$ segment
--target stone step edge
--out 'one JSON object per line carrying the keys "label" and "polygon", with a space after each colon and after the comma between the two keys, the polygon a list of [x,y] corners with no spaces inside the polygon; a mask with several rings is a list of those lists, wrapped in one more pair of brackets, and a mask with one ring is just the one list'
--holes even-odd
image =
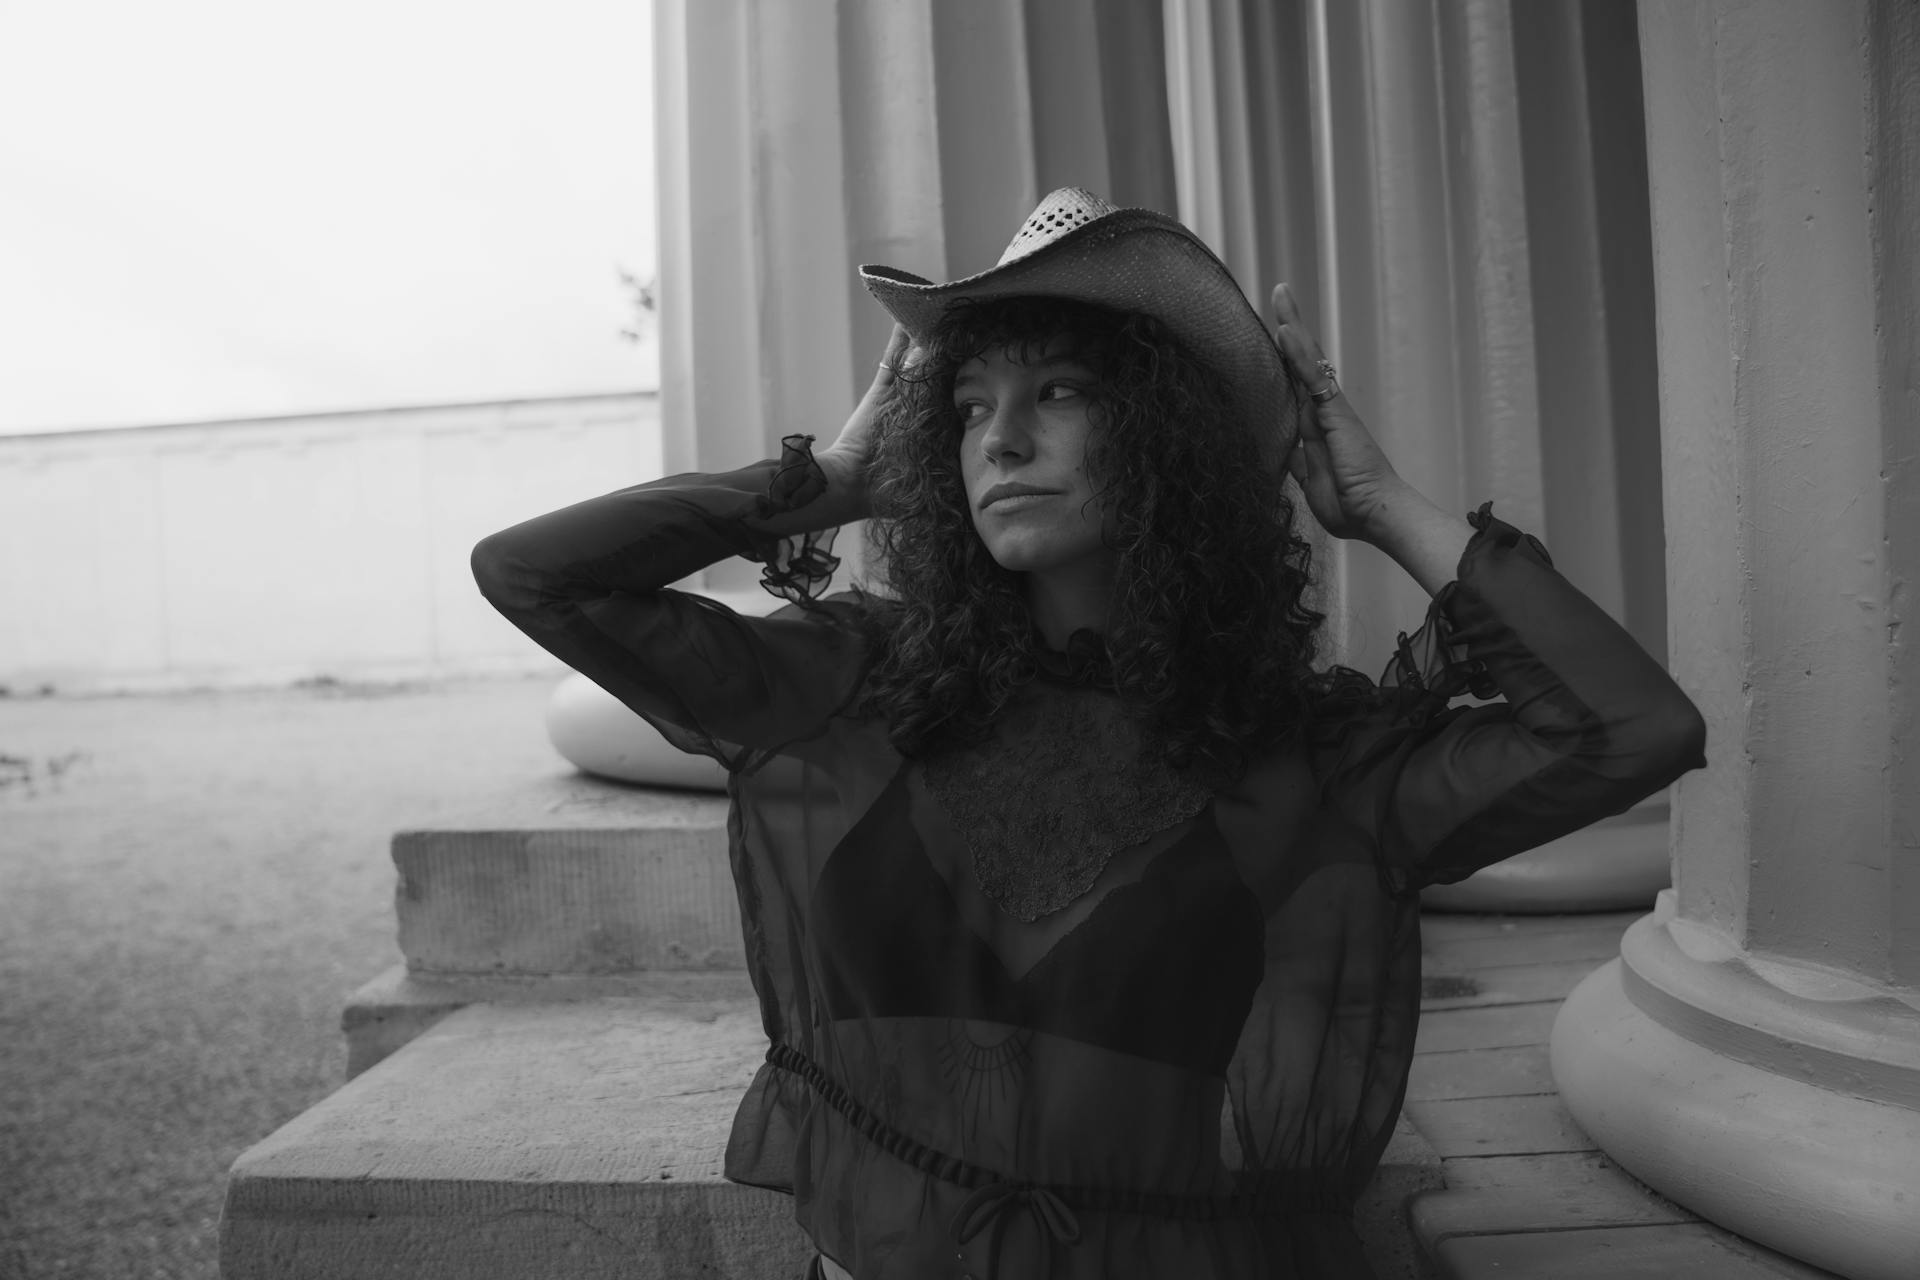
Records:
{"label": "stone step edge", "polygon": [[765,1054],[757,1003],[712,990],[721,984],[698,979],[653,984],[645,995],[476,1003],[442,1017],[436,1026],[250,1148],[232,1166],[221,1224],[220,1263],[223,1280],[523,1280],[531,1275],[583,1280],[757,1280],[800,1276],[811,1251],[793,1222],[791,1198],[722,1181],[719,1168],[734,1108]]}
{"label": "stone step edge", "polygon": [[[724,1181],[718,1167],[735,1107],[765,1050],[755,1004],[721,996],[706,974],[678,990],[574,1000],[479,1003],[442,1017],[438,1025],[245,1153],[234,1164],[220,1233],[224,1280],[516,1280],[564,1258],[568,1280],[648,1280],[694,1274],[751,1280],[799,1273],[807,1255],[786,1197]],[[1410,1229],[1407,1207],[1413,1196],[1445,1185],[1439,1157],[1403,1117],[1355,1216],[1381,1280],[1429,1280],[1433,1274]]]}
{"label": "stone step edge", "polygon": [[404,963],[392,966],[354,991],[343,1008],[340,1024],[347,1046],[346,1079],[351,1080],[407,1045],[452,1013],[475,1004],[508,1004],[569,1003],[606,998],[653,999],[695,1011],[705,1006],[755,1002],[756,997],[744,969],[638,971],[615,974],[427,974],[412,970]]}
{"label": "stone step edge", "polygon": [[441,973],[610,973],[667,968],[736,967],[743,963],[741,924],[724,823],[634,825],[590,829],[475,829],[401,833],[392,840],[399,947],[414,970]]}

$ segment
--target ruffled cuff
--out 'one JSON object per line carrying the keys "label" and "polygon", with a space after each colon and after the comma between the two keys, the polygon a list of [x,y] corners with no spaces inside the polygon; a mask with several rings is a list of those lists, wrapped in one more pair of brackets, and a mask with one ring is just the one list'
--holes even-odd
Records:
{"label": "ruffled cuff", "polygon": [[[836,527],[783,538],[756,538],[752,558],[764,565],[760,583],[768,592],[804,607],[814,605],[825,592],[841,560],[830,551],[838,531]],[[826,492],[829,481],[812,454],[813,435],[794,434],[782,438],[782,454],[769,481],[766,494],[756,499],[756,515],[763,520],[803,508]]]}
{"label": "ruffled cuff", "polygon": [[[1460,584],[1457,577],[1433,596],[1422,625],[1411,634],[1399,632],[1395,652],[1378,682],[1381,687],[1400,690],[1400,712],[1418,723],[1432,717],[1463,693],[1486,701],[1501,695],[1484,661],[1470,656],[1454,637],[1458,625],[1451,611]],[[1503,548],[1513,547],[1523,539],[1548,567],[1552,563],[1543,545],[1530,534],[1525,534],[1491,515],[1491,500],[1466,516],[1475,531],[1461,555],[1462,570],[1490,545]]]}

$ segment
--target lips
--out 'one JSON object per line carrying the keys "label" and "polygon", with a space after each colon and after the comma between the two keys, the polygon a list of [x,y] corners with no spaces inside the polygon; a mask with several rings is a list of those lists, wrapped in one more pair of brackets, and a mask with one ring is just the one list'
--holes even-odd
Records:
{"label": "lips", "polygon": [[1057,494],[1061,491],[1018,482],[1009,481],[993,486],[983,496],[979,506],[984,510],[1003,499],[1028,495],[1040,495]]}

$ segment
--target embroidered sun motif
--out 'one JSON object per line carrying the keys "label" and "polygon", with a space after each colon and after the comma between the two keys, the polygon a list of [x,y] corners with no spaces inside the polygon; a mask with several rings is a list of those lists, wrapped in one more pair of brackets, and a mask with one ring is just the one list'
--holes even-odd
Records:
{"label": "embroidered sun motif", "polygon": [[923,764],[927,787],[970,850],[976,878],[987,897],[1006,913],[1027,924],[1062,909],[1090,890],[1114,855],[1199,814],[1211,797],[1208,787],[1167,767],[1112,696],[1036,683],[1005,712],[995,737],[979,745],[931,754]]}
{"label": "embroidered sun motif", "polygon": [[939,1068],[950,1095],[957,1100],[969,1144],[977,1144],[990,1113],[1017,1100],[1031,1056],[1032,1030],[1015,1027],[998,1028],[954,1018],[949,1022],[945,1039],[935,1048]]}

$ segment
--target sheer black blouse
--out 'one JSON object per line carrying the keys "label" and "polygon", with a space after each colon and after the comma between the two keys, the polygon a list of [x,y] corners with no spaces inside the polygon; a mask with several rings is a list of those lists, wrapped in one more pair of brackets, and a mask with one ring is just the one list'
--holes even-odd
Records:
{"label": "sheer black blouse", "polygon": [[[1419,996],[1418,892],[1621,811],[1703,763],[1704,725],[1692,702],[1622,629],[1556,572],[1540,543],[1479,509],[1456,574],[1378,684],[1348,670],[1324,721],[1238,778],[1196,794],[1135,783],[1140,741],[1086,655],[1052,654],[957,789],[950,761],[902,758],[879,723],[855,711],[867,655],[852,593],[749,618],[666,585],[732,554],[763,561],[778,582],[815,586],[827,569],[816,547],[766,536],[761,522],[818,491],[802,440],[780,458],[721,475],[678,475],[589,500],[489,536],[472,556],[481,590],[518,627],[657,726],[675,745],[714,756],[730,769],[732,868],[770,1055],[740,1106],[726,1156],[728,1177],[793,1193],[799,1224],[859,1280],[1002,1275],[1258,1280],[1368,1275],[1349,1212],[1392,1134],[1411,1059]],[[1031,921],[1008,914],[984,888],[968,839],[982,821],[1108,835],[1118,846],[1083,894]]]}

